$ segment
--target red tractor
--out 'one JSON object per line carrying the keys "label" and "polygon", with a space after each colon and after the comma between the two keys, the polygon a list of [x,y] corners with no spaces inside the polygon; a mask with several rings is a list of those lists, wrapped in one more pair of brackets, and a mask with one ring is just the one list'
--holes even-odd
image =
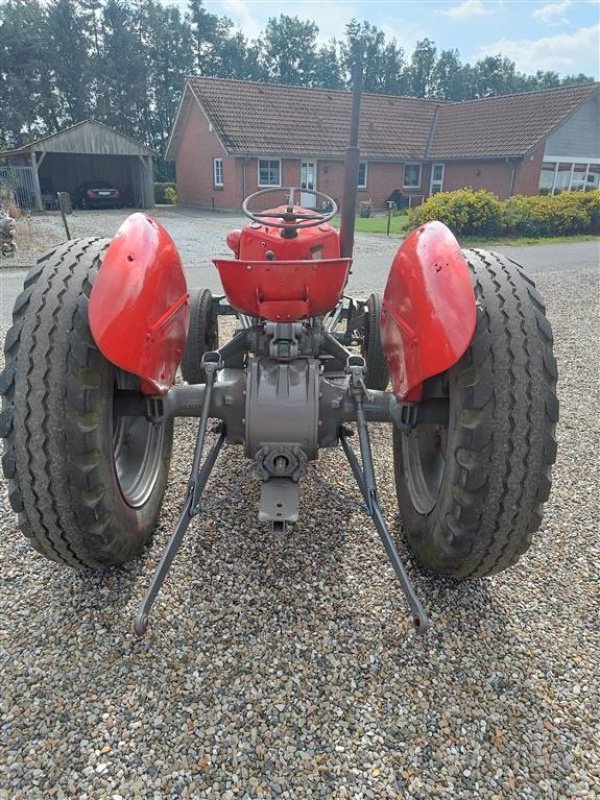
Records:
{"label": "red tractor", "polygon": [[[550,491],[550,468],[555,458],[556,368],[543,302],[529,277],[508,258],[481,250],[462,251],[451,232],[441,223],[431,222],[412,232],[396,253],[384,293],[357,300],[344,294],[351,260],[358,151],[354,143],[347,153],[347,191],[340,234],[327,223],[338,212],[334,200],[314,191],[318,212],[295,204],[299,189],[265,190],[246,199],[243,209],[251,222],[226,237],[234,257],[215,260],[225,295],[198,292],[190,299],[176,246],[160,224],[142,213],[131,215],[112,240],[82,239],[66,242],[43,257],[26,278],[5,343],[6,364],[0,379],[3,400],[0,433],[4,439],[3,465],[12,506],[24,535],[45,557],[72,567],[100,569],[132,560],[142,552],[158,519],[167,480],[175,416],[199,417],[196,445],[182,513],[140,608],[134,627],[139,635],[146,629],[148,613],[191,520],[202,511],[202,494],[223,444],[241,445],[262,485],[258,517],[281,536],[298,518],[298,498],[303,476],[321,448],[342,448],[408,601],[415,627],[422,633],[430,623],[411,585],[379,505],[369,435],[369,422],[390,423],[398,505],[410,548],[424,567],[459,579],[487,577],[511,566],[529,547]],[[232,338],[218,346],[218,317],[234,314],[238,327]],[[207,455],[203,449],[210,419],[216,422],[218,435]],[[283,202],[261,211],[273,191],[283,192]],[[356,431],[360,459],[350,442]],[[180,363],[184,382],[174,383]]]}

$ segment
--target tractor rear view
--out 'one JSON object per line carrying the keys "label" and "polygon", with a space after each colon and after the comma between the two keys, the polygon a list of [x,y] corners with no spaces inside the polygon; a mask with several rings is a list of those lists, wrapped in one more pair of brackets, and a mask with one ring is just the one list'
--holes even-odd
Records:
{"label": "tractor rear view", "polygon": [[[6,365],[0,379],[3,401],[0,432],[4,440],[3,467],[19,526],[34,547],[48,558],[71,567],[100,569],[134,559],[143,551],[157,522],[166,485],[176,416],[198,417],[198,429],[188,485],[180,517],[140,607],[134,630],[144,633],[149,612],[192,519],[201,514],[204,490],[224,444],[241,447],[261,488],[258,518],[281,536],[298,521],[298,500],[306,470],[322,448],[336,448],[346,459],[405,594],[416,630],[425,632],[430,622],[412,587],[379,504],[368,424],[387,423],[392,440],[398,508],[408,544],[423,566],[459,579],[490,576],[514,564],[530,545],[550,489],[550,468],[555,458],[556,367],[542,299],[524,271],[506,257],[481,250],[462,251],[451,232],[440,223],[429,223],[414,231],[397,250],[384,292],[357,299],[345,293],[352,255],[360,93],[356,91],[341,231],[328,224],[337,211],[335,200],[315,191],[315,211],[296,204],[301,189],[265,190],[246,198],[243,209],[250,223],[226,237],[233,257],[214,260],[224,289],[221,296],[203,290],[189,297],[179,255],[166,229],[145,214],[132,214],[112,240],[83,239],[67,242],[44,256],[27,276],[5,344]],[[236,318],[236,333],[219,344],[218,319],[222,314]],[[218,436],[206,453],[206,433],[214,422]],[[184,382],[174,383],[180,365]]]}

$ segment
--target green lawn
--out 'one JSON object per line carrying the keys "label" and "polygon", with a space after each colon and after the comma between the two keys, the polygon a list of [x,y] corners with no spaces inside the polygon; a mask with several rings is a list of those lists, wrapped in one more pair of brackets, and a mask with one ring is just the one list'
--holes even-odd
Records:
{"label": "green lawn", "polygon": [[[355,226],[355,231],[360,232],[379,234],[387,234],[387,215],[380,215],[367,218],[356,217]],[[406,227],[408,223],[408,215],[404,214],[397,216],[392,216],[390,222],[390,233],[395,235],[399,234],[406,235],[407,233]],[[339,227],[340,219],[337,217],[332,220],[332,226]]]}
{"label": "green lawn", "polygon": [[[497,237],[486,239],[479,237],[459,237],[460,244],[467,247],[481,246],[488,247],[493,244],[502,245],[529,245],[546,244],[550,245],[555,244],[597,240],[598,236],[582,234],[568,236],[546,237]],[[356,217],[355,226],[355,231],[363,233],[386,234],[387,230],[387,215],[378,215],[368,218]],[[408,236],[408,215],[391,216],[390,235]],[[336,216],[331,223],[334,227],[339,228],[340,218]]]}

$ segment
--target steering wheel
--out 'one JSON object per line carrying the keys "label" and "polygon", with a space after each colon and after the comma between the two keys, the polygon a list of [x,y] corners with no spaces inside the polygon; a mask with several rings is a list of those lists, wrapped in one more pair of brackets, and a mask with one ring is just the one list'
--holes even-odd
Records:
{"label": "steering wheel", "polygon": [[[337,203],[330,197],[324,193],[309,189],[304,189],[297,187],[287,188],[269,188],[258,191],[248,196],[243,202],[242,211],[249,219],[263,225],[265,218],[282,220],[281,222],[269,221],[268,226],[294,230],[307,228],[319,225],[330,220],[337,214],[338,208]],[[285,211],[251,211],[248,206],[256,198],[271,194],[282,193],[286,193],[286,206]],[[324,203],[331,206],[331,210],[326,212],[314,212],[306,213],[294,211],[294,199],[295,193],[310,194]]]}

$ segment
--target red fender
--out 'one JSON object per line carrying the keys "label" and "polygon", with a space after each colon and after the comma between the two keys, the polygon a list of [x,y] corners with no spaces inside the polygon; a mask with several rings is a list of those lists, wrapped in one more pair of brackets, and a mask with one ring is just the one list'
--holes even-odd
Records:
{"label": "red fender", "polygon": [[427,378],[445,371],[454,365],[466,351],[474,334],[476,318],[476,306],[469,267],[453,234],[443,223],[429,222],[412,232],[398,250],[393,262],[384,294],[381,319],[381,330],[383,350],[389,369],[393,391],[397,399],[420,399],[420,385]]}
{"label": "red fender", "polygon": [[187,286],[179,254],[169,234],[159,223],[142,213],[134,213],[122,224],[107,250],[95,281],[90,297],[88,315],[92,336],[103,355],[119,367],[142,378],[142,390],[148,394],[165,394],[171,386],[185,346],[189,324],[189,313]]}

